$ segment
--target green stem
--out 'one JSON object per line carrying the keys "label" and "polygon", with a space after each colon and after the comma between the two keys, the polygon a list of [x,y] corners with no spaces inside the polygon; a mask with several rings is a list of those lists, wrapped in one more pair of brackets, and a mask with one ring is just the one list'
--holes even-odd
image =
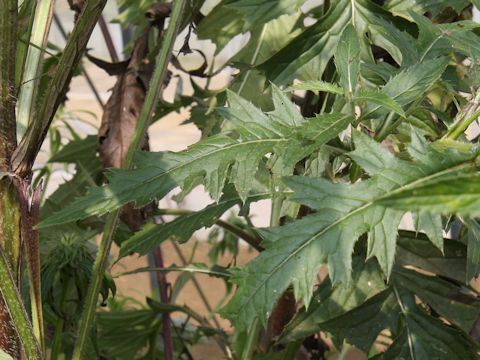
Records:
{"label": "green stem", "polygon": [[17,140],[21,139],[32,117],[36,101],[36,96],[42,70],[42,59],[45,52],[41,49],[45,49],[52,19],[54,4],[54,0],[40,0],[37,4],[34,20],[33,28],[31,34],[30,43],[36,46],[29,46],[25,66],[23,72],[23,76],[18,103],[17,124]]}
{"label": "green stem", "polygon": [[27,24],[24,29],[25,30],[22,34],[18,34],[19,40],[17,44],[16,57],[16,64],[15,85],[18,90],[22,81],[25,64],[29,46],[29,42],[33,25],[34,19],[35,8],[37,4],[35,0],[24,0],[20,7],[18,11],[18,18],[23,20],[24,19],[28,19]]}
{"label": "green stem", "polygon": [[377,141],[382,141],[387,137],[390,132],[392,123],[393,123],[395,116],[395,112],[391,111],[381,126],[378,132],[376,132],[375,139]]}
{"label": "green stem", "polygon": [[12,160],[12,167],[16,174],[22,177],[28,176],[38,153],[46,136],[49,127],[59,106],[62,102],[70,80],[82,57],[91,34],[103,9],[106,4],[107,0],[90,0],[86,2],[85,7],[80,17],[71,34],[57,66],[58,71],[55,71],[40,105],[36,112],[33,115],[25,134],[13,155]]}
{"label": "green stem", "polygon": [[252,323],[248,332],[248,335],[246,343],[244,348],[242,352],[241,360],[251,360],[255,349],[261,328],[261,326],[260,322],[258,318],[255,318],[255,319]]}
{"label": "green stem", "polygon": [[16,53],[17,35],[17,0],[3,0],[0,12],[0,171],[9,171],[10,159],[16,145],[15,130],[16,123],[15,118],[15,101],[16,97],[15,86]]}
{"label": "green stem", "polygon": [[50,356],[50,360],[57,360],[60,354],[61,350],[63,331],[64,333],[65,320],[63,316],[65,312],[66,303],[66,299],[68,291],[70,285],[70,281],[66,278],[63,284],[62,289],[60,300],[61,308],[61,313],[57,320],[55,325],[54,336],[52,342],[51,352]]}
{"label": "green stem", "polygon": [[[258,251],[263,251],[263,247],[260,245],[261,239],[250,234],[245,231],[239,227],[220,219],[216,221],[216,225],[217,225],[224,229],[241,238],[251,246]],[[181,216],[188,215],[194,213],[194,211],[185,209],[159,209],[155,211],[155,215],[174,215]]]}
{"label": "green stem", "polygon": [[472,123],[480,117],[480,109],[476,111],[470,116],[465,119],[462,119],[455,123],[447,132],[442,138],[443,139],[457,139],[470,125]]}
{"label": "green stem", "polygon": [[179,30],[182,14],[187,0],[176,0],[174,3],[168,28],[163,39],[161,48],[156,58],[156,67],[151,81],[149,87],[142,110],[139,117],[137,128],[133,136],[125,161],[126,167],[132,166],[134,156],[140,147],[151,120],[156,110],[156,106],[160,97],[162,89],[162,85],[167,75],[167,67],[169,62],[175,39]]}
{"label": "green stem", "polygon": [[61,349],[61,346],[63,333],[65,321],[62,317],[58,317],[58,318],[55,325],[55,329],[54,336],[52,342],[52,347],[50,356],[50,360],[57,360],[59,357]]}
{"label": "green stem", "polygon": [[[134,155],[138,149],[154,112],[160,96],[162,84],[166,75],[166,69],[168,64],[175,39],[179,29],[181,18],[186,0],[178,0],[174,2],[169,25],[162,43],[161,48],[155,60],[156,66],[142,110],[140,114],[137,127],[132,139],[124,164],[125,169],[132,167]],[[75,345],[72,360],[78,360],[87,359],[87,355],[86,348],[92,327],[99,294],[104,273],[106,269],[108,258],[119,216],[119,210],[112,213],[108,216],[103,235],[99,247],[92,273],[92,278],[87,293],[81,320],[78,336]]]}
{"label": "green stem", "polygon": [[4,300],[8,308],[12,320],[24,350],[27,360],[38,360],[43,358],[39,345],[34,335],[32,326],[29,320],[20,295],[17,288],[7,260],[3,251],[0,251],[0,289]]}
{"label": "green stem", "polygon": [[283,196],[275,194],[273,199],[272,202],[272,207],[270,221],[270,227],[279,226],[280,222],[281,211],[283,203]]}

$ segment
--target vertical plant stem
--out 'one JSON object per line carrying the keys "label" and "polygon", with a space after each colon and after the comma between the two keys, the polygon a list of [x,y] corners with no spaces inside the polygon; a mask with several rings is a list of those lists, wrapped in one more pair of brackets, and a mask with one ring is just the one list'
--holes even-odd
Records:
{"label": "vertical plant stem", "polygon": [[35,108],[37,91],[42,71],[42,61],[44,54],[44,49],[46,46],[52,18],[55,0],[40,0],[37,4],[35,13],[33,26],[31,34],[30,42],[33,46],[29,45],[20,89],[19,90],[17,121],[17,138],[19,141],[24,134],[31,119]]}
{"label": "vertical plant stem", "polygon": [[[15,83],[16,61],[17,27],[18,5],[16,0],[3,0],[0,12],[0,172],[8,172],[10,168],[10,159],[16,146],[16,120],[15,116],[16,96]],[[16,270],[19,258],[20,238],[18,215],[19,211],[14,186],[8,177],[3,178],[0,173],[0,250],[4,267],[10,267]],[[17,272],[4,281],[12,281],[11,285],[0,281],[0,347],[13,357],[18,357],[20,353],[20,340],[15,332],[12,322],[13,318],[10,307],[12,299],[6,299],[6,291],[16,291],[16,282],[12,279],[16,278]]]}
{"label": "vertical plant stem", "polygon": [[8,171],[10,166],[10,159],[16,145],[16,138],[15,133],[16,121],[15,117],[16,95],[15,89],[16,51],[17,35],[16,31],[17,27],[17,0],[3,0],[0,12],[0,171]]}
{"label": "vertical plant stem", "polygon": [[44,350],[44,330],[43,311],[41,289],[40,245],[39,232],[33,229],[33,225],[39,223],[40,200],[42,192],[42,182],[40,182],[34,190],[29,205],[29,192],[30,182],[24,180],[21,186],[21,203],[23,203],[22,210],[22,237],[26,251],[27,266],[29,277],[29,284],[31,303],[32,320],[34,333],[43,352]]}
{"label": "vertical plant stem", "polygon": [[27,24],[24,28],[23,33],[18,32],[17,35],[19,37],[19,41],[17,43],[17,49],[15,63],[16,61],[15,78],[15,86],[18,90],[22,81],[23,76],[23,72],[27,58],[27,54],[30,43],[29,43],[33,25],[35,10],[37,4],[36,0],[24,0],[22,4],[18,10],[18,22],[27,21]]}
{"label": "vertical plant stem", "polygon": [[[124,164],[124,168],[130,168],[133,162],[133,158],[140,145],[140,141],[144,136],[159,99],[162,84],[166,74],[166,69],[169,61],[175,38],[178,32],[182,15],[186,0],[178,0],[174,2],[169,25],[167,30],[160,50],[155,60],[156,66],[138,122],[137,128],[131,142]],[[119,215],[119,210],[112,212],[108,217],[107,221],[93,268],[91,281],[87,293],[81,320],[78,336],[75,345],[72,360],[78,360],[86,359],[85,350],[93,323],[96,308],[103,275],[105,271],[110,250]]]}
{"label": "vertical plant stem", "polygon": [[[64,333],[65,320],[62,313],[58,318],[55,325],[54,335],[53,337],[50,356],[50,360],[58,360],[61,350],[63,331]],[[65,302],[68,290],[69,284],[68,280],[63,283],[60,300],[61,308],[62,312],[64,311],[64,307],[66,306]]]}
{"label": "vertical plant stem", "polygon": [[[5,176],[0,182],[0,250],[4,255],[13,274],[15,281],[17,281],[18,275],[21,244],[20,239],[21,235],[20,230],[20,204],[17,191],[15,185],[9,177]],[[15,332],[15,328],[12,324],[12,319],[6,302],[0,294],[0,347],[16,358],[20,355],[20,340]],[[4,287],[1,282],[0,287]]]}
{"label": "vertical plant stem", "polygon": [[251,360],[256,346],[260,331],[261,327],[260,321],[257,317],[252,323],[249,330],[248,331],[248,335],[246,343],[242,353],[241,360]]}
{"label": "vertical plant stem", "polygon": [[6,326],[14,326],[23,347],[27,360],[37,360],[42,359],[42,357],[40,349],[34,335],[33,330],[24,307],[21,297],[16,286],[16,282],[14,279],[13,274],[8,264],[8,261],[3,251],[0,251],[0,289],[13,323]]}
{"label": "vertical plant stem", "polygon": [[59,317],[56,322],[54,336],[52,342],[52,346],[50,356],[50,360],[58,360],[60,353],[61,349],[61,345],[64,328],[64,324],[65,322],[63,318]]}
{"label": "vertical plant stem", "polygon": [[19,40],[17,44],[16,57],[16,63],[15,84],[17,89],[19,88],[23,77],[23,73],[29,46],[29,41],[33,25],[34,18],[35,8],[37,4],[35,0],[24,0],[20,7],[18,11],[18,21],[23,21],[27,20],[28,21],[23,33],[18,33]]}
{"label": "vertical plant stem", "polygon": [[375,140],[380,142],[384,140],[389,134],[391,129],[391,126],[394,121],[395,117],[395,112],[391,111],[388,115],[386,119],[382,124],[380,128],[376,134],[375,135]]}
{"label": "vertical plant stem", "polygon": [[274,194],[274,197],[272,201],[272,207],[270,221],[270,227],[279,226],[280,222],[281,211],[283,203],[283,195],[278,194]]}
{"label": "vertical plant stem", "polygon": [[41,104],[30,122],[26,132],[19,145],[15,151],[12,158],[12,167],[16,174],[22,177],[29,176],[34,162],[48,131],[50,125],[60,104],[62,103],[74,70],[78,65],[85,50],[87,43],[107,0],[90,0],[87,1],[78,21],[70,35],[69,40],[61,56],[57,67],[61,71],[55,71],[44,96]]}
{"label": "vertical plant stem", "polygon": [[[162,316],[163,326],[163,335],[165,355],[165,360],[173,360],[173,341],[171,323],[169,312],[165,312]],[[160,272],[156,272],[157,279],[160,298],[160,301],[165,304],[169,304],[168,288],[168,284],[165,273]],[[154,250],[154,258],[155,266],[159,268],[164,268],[163,254],[162,253],[161,247],[159,244]]]}

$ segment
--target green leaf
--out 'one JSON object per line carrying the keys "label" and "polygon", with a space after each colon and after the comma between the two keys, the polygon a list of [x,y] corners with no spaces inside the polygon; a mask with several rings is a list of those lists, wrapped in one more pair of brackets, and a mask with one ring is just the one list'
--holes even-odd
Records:
{"label": "green leaf", "polygon": [[1,349],[0,350],[0,360],[14,360],[13,357],[12,357]]}
{"label": "green leaf", "polygon": [[394,112],[403,117],[406,117],[405,113],[400,104],[390,97],[383,92],[375,91],[361,90],[354,96],[353,101],[365,101],[370,102],[377,105],[382,106],[387,109]]}
{"label": "green leaf", "polygon": [[387,0],[384,5],[387,9],[395,14],[403,16],[408,16],[412,11],[418,13],[422,15],[428,12],[432,13],[433,17],[437,15],[447,8],[451,8],[458,13],[466,7],[471,1],[465,0]]}
{"label": "green leaf", "polygon": [[[296,299],[309,305],[312,294],[312,288],[318,271],[322,263],[327,263],[332,282],[349,283],[351,268],[351,255],[358,237],[368,232],[368,245],[369,255],[377,258],[384,273],[388,276],[392,267],[395,253],[396,231],[403,213],[386,208],[382,204],[383,199],[416,185],[429,182],[432,177],[459,172],[462,167],[468,168],[472,166],[470,162],[476,155],[476,150],[471,148],[467,151],[458,152],[456,148],[443,148],[441,157],[437,156],[436,161],[424,164],[420,162],[408,162],[397,158],[379,144],[359,133],[355,133],[355,151],[349,154],[351,158],[371,175],[371,179],[350,185],[340,184],[333,184],[326,180],[297,177],[285,179],[287,185],[294,190],[293,200],[317,210],[315,214],[281,227],[261,230],[261,235],[264,239],[265,251],[247,265],[234,272],[232,280],[240,287],[223,312],[238,328],[243,329],[256,317],[266,321],[278,297],[288,286],[292,284]],[[433,144],[428,156],[432,156],[437,150]]]}
{"label": "green leaf", "polygon": [[[268,23],[269,27],[271,22],[283,15],[293,14],[298,11],[300,6],[303,1],[299,0],[268,0],[260,2],[253,0],[224,0],[217,4],[214,8],[200,23],[197,28],[197,33],[200,39],[207,39],[212,40],[217,46],[216,51],[217,55],[233,37],[238,34],[249,31],[260,34],[263,30],[263,26]],[[255,43],[255,35],[250,40],[252,44]]]}
{"label": "green leaf", "polygon": [[389,80],[389,82],[383,87],[382,92],[389,96],[402,106],[407,105],[422,96],[440,77],[444,71],[450,59],[442,57],[432,60],[426,61],[420,64],[414,65],[404,70]]}
{"label": "green leaf", "polygon": [[468,231],[466,236],[467,238],[468,245],[466,273],[466,278],[465,280],[468,284],[472,278],[478,276],[480,272],[480,225],[477,220],[470,218],[465,218],[464,223]]}
{"label": "green leaf", "polygon": [[386,290],[376,295],[368,300],[363,304],[340,316],[332,319],[321,326],[323,330],[333,334],[333,339],[336,344],[341,346],[344,340],[351,344],[368,353],[380,332],[386,328],[395,328],[395,324],[398,316],[398,305],[391,290]]}
{"label": "green leaf", "polygon": [[430,316],[416,305],[414,296],[410,293],[396,284],[393,288],[401,312],[401,316],[403,323],[398,336],[386,352],[374,358],[377,359],[398,359],[400,358],[413,360],[418,359],[442,359],[446,358],[453,359],[477,359],[478,346],[463,332],[453,327],[447,325],[439,319]]}
{"label": "green leaf", "polygon": [[421,301],[427,304],[448,321],[462,329],[466,333],[470,333],[479,317],[480,311],[480,301],[477,295],[472,291],[465,287],[459,286],[453,283],[434,276],[425,275],[415,271],[404,269],[397,269],[395,272],[395,283],[409,290],[421,299]]}
{"label": "green leaf", "polygon": [[[251,36],[249,41],[230,61],[234,63],[241,63],[250,66],[258,65],[269,59],[273,55],[280,49],[287,45],[289,41],[300,33],[300,29],[295,26],[300,17],[301,12],[297,12],[290,15],[283,15],[261,26],[255,26],[251,31]],[[242,95],[247,95],[246,92],[242,92]],[[234,90],[233,85],[229,89]]]}
{"label": "green leaf", "polygon": [[461,242],[449,239],[444,239],[443,254],[424,234],[405,231],[399,231],[399,235],[397,239],[397,251],[395,261],[398,266],[413,266],[446,278],[452,279],[458,282],[465,282],[465,276],[467,247]]}
{"label": "green leaf", "polygon": [[266,0],[259,2],[256,0],[237,0],[233,1],[230,1],[225,4],[225,7],[234,11],[240,14],[244,21],[243,30],[244,32],[249,30],[254,27],[260,26],[285,14],[290,14],[297,11],[303,3],[303,0]]}
{"label": "green leaf", "polygon": [[[476,173],[460,173],[457,171],[452,173],[447,172],[438,174],[426,180],[401,189],[378,200],[379,204],[397,209],[419,211],[426,211],[437,214],[456,214],[474,217],[480,215],[480,174]],[[472,167],[473,164],[464,164],[463,168]]]}
{"label": "green leaf", "polygon": [[355,91],[360,70],[360,49],[359,40],[357,36],[355,28],[350,23],[343,31],[338,44],[335,54],[335,62],[337,70],[340,76],[340,83],[344,89],[345,93],[352,95]]}
{"label": "green leaf", "polygon": [[[136,170],[111,170],[107,176],[110,183],[102,187],[92,188],[88,194],[41,223],[39,227],[46,227],[74,221],[94,215],[102,215],[115,210],[132,201],[139,207],[144,206],[155,199],[160,199],[178,185],[187,193],[200,179],[215,200],[219,199],[227,180],[232,182],[242,201],[246,200],[253,185],[256,172],[261,159],[267,154],[274,153],[286,159],[280,169],[293,166],[292,162],[300,160],[307,155],[305,148],[312,152],[339,133],[351,120],[350,116],[339,114],[320,115],[315,119],[316,123],[305,122],[294,105],[278,88],[273,87],[273,101],[277,107],[274,112],[267,115],[247,101],[232,92],[228,92],[229,108],[218,109],[240,137],[231,137],[221,134],[205,139],[178,153],[169,152],[161,153],[138,153],[136,160]],[[304,131],[304,126],[308,129],[315,125],[316,131],[306,145],[298,140],[298,134]]]}
{"label": "green leaf", "polygon": [[443,252],[443,228],[441,216],[425,212],[418,213],[413,213],[415,226],[417,230],[425,232],[432,243],[439,249]]}
{"label": "green leaf", "polygon": [[[390,31],[381,34],[376,30],[383,26],[385,22],[402,23],[400,19],[396,19],[388,12],[369,0],[338,0],[328,8],[327,12],[313,25],[307,28],[267,61],[257,68],[266,73],[268,79],[277,84],[283,84],[289,81],[306,66],[314,62],[315,66],[315,72],[309,80],[320,80],[328,63],[333,56],[344,28],[350,23],[354,23],[363,53],[367,54],[372,52],[366,45],[372,43],[386,49],[389,53],[400,52],[394,41],[384,41]],[[364,37],[366,33],[370,34],[369,38]]]}
{"label": "green leaf", "polygon": [[[203,227],[211,227],[227,210],[236,205],[240,205],[242,201],[236,193],[230,193],[220,199],[218,203],[212,204],[199,211],[178,217],[174,220],[165,224],[147,224],[121,245],[120,258],[134,252],[145,255],[155,247],[171,237],[175,237],[176,241],[183,242],[189,240],[195,231]],[[269,197],[270,192],[263,192],[250,195],[247,199],[248,203],[257,201]]]}
{"label": "green leaf", "polygon": [[[447,291],[454,290],[450,295],[454,296],[456,290],[443,281],[438,281],[433,278],[427,280],[425,275],[421,275],[410,270],[399,270],[394,273],[390,287],[370,299],[362,305],[322,325],[322,330],[332,333],[334,342],[339,346],[345,341],[358,347],[364,351],[368,352],[379,333],[385,329],[390,329],[394,342],[385,353],[378,355],[373,359],[443,359],[446,354],[453,359],[476,359],[478,346],[471,341],[465,333],[455,327],[446,324],[442,321],[429,315],[416,303],[413,290],[420,292],[420,296],[430,304],[440,299],[440,304],[436,303],[436,309],[452,321],[459,321],[469,327],[473,320],[479,313],[475,311],[475,306],[464,306],[457,303],[450,304],[451,300],[443,297]],[[421,279],[423,280],[413,286],[409,281]],[[425,284],[426,289],[417,288]],[[454,312],[460,310],[460,315]]]}
{"label": "green leaf", "polygon": [[161,325],[161,321],[154,310],[148,309],[139,309],[133,310],[125,309],[123,310],[102,311],[97,313],[98,320],[98,338],[100,347],[109,357],[123,359],[132,359],[137,357],[143,351],[148,348],[151,337],[156,335]]}
{"label": "green leaf", "polygon": [[343,95],[343,90],[337,85],[322,81],[306,81],[291,86],[286,89],[286,91],[290,91],[303,90],[312,91],[316,93],[322,92],[335,93],[333,94]]}
{"label": "green leaf", "polygon": [[242,32],[244,21],[238,14],[225,6],[226,5],[234,1],[235,0],[223,0],[201,21],[197,28],[197,34],[199,38],[204,40],[207,39],[213,41],[216,46],[216,53],[218,54],[233,37]]}
{"label": "green leaf", "polygon": [[322,325],[326,322],[339,316],[361,305],[367,300],[385,288],[385,283],[380,270],[373,259],[365,263],[364,258],[356,257],[353,262],[353,277],[351,282],[347,285],[343,284],[339,284],[334,287],[328,279],[323,281],[319,288],[314,292],[311,303],[308,309],[303,309],[292,319],[284,330],[279,342],[288,342],[298,339],[302,339],[312,334],[317,333],[323,329]]}
{"label": "green leaf", "polygon": [[[425,61],[420,64],[413,65],[403,70],[391,78],[381,90],[381,92],[394,101],[402,107],[406,106],[424,95],[425,92],[430,89],[435,82],[440,79],[448,63],[448,58],[437,58],[437,59]],[[362,116],[366,118],[375,114],[383,105],[376,104],[368,107]]]}
{"label": "green leaf", "polygon": [[349,0],[340,0],[336,5],[331,7],[326,15],[291,41],[290,43],[279,51],[267,61],[258,67],[259,69],[266,72],[268,79],[277,84],[285,83],[290,80],[301,67],[305,65],[318,56],[320,64],[318,68],[320,77],[324,70],[326,65],[333,55],[342,31],[348,22],[351,15]]}
{"label": "green leaf", "polygon": [[49,159],[49,162],[71,163],[75,163],[80,162],[87,164],[96,158],[97,149],[98,145],[98,139],[96,135],[90,135],[85,138],[80,140],[75,140],[71,141]]}

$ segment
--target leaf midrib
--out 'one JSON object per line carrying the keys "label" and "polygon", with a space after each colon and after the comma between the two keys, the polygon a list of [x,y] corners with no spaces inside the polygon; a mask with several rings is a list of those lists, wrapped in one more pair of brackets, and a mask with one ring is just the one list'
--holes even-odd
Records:
{"label": "leaf midrib", "polygon": [[194,162],[198,161],[200,159],[208,157],[213,155],[216,153],[225,151],[230,150],[236,147],[252,144],[264,142],[270,142],[274,143],[283,142],[288,142],[290,139],[281,138],[283,139],[266,139],[252,140],[241,142],[237,142],[233,144],[226,147],[222,147],[206,154],[198,157],[193,158],[173,167],[166,170],[160,174],[154,176],[147,180],[141,182],[141,184],[148,184],[159,179],[166,175],[170,173],[178,170],[189,165]]}
{"label": "leaf midrib", "polygon": [[[393,194],[404,190],[409,187],[413,187],[420,183],[428,181],[438,176],[440,176],[460,170],[471,165],[471,163],[467,162],[421,178],[411,182],[392,191],[387,194],[377,198],[355,209],[326,227],[316,234],[308,239],[295,250],[292,252],[268,274],[267,278],[252,291],[245,304],[250,302],[252,298],[258,291],[278,270],[305,248],[311,244],[315,239],[322,236],[336,226],[351,217],[375,204],[378,201]],[[243,308],[247,305],[241,307]]]}

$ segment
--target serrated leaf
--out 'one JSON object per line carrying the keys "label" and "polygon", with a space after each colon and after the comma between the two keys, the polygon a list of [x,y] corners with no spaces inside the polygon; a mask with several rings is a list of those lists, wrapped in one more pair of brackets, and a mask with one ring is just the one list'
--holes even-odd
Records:
{"label": "serrated leaf", "polygon": [[448,58],[441,57],[433,60],[427,61],[417,65],[414,65],[404,70],[389,80],[389,82],[383,87],[382,91],[402,106],[404,106],[410,103],[425,93],[440,77],[444,71],[449,61]]}
{"label": "serrated leaf", "polygon": [[428,237],[433,244],[439,249],[443,252],[443,228],[441,216],[425,212],[422,212],[413,214],[416,230],[425,232]]}
{"label": "serrated leaf", "polygon": [[335,84],[330,83],[323,81],[305,81],[300,83],[293,85],[287,88],[286,91],[290,91],[303,90],[311,91],[317,93],[322,92],[335,93],[333,94],[343,95],[343,91],[342,88]]}
{"label": "serrated leaf", "polygon": [[[437,214],[456,214],[475,217],[480,215],[480,174],[476,173],[460,173],[456,171],[453,173],[439,174],[423,182],[406,187],[386,196],[378,200],[378,204],[403,210],[426,211]],[[473,164],[466,164],[465,168],[469,166]]]}
{"label": "serrated leaf", "polygon": [[354,92],[357,84],[360,70],[360,46],[356,31],[353,25],[349,24],[343,31],[338,44],[335,54],[335,60],[336,68],[340,76],[340,83],[344,89],[345,93],[351,96]]}
{"label": "serrated leaf", "polygon": [[325,280],[315,292],[313,296],[311,304],[307,309],[303,309],[292,319],[284,330],[279,341],[282,342],[289,342],[293,340],[304,338],[312,334],[319,333],[322,329],[322,324],[351,310],[362,304],[368,299],[385,288],[385,283],[380,270],[373,259],[365,263],[363,258],[358,257],[354,259],[354,273],[352,281],[348,285],[340,284],[333,287],[329,279]]}
{"label": "serrated leaf", "polygon": [[[410,66],[419,62],[419,55],[414,45],[413,37],[409,33],[398,28],[394,25],[392,21],[386,20],[378,17],[371,19],[372,23],[369,27],[371,31],[371,36],[374,43],[383,48],[389,53],[396,62],[404,67]],[[391,73],[390,75],[387,77],[391,77]]]}
{"label": "serrated leaf", "polygon": [[260,2],[253,0],[223,0],[213,8],[213,10],[198,24],[197,33],[200,39],[208,39],[212,41],[217,45],[216,51],[217,55],[234,36],[243,32],[250,31],[254,33],[261,33],[263,29],[264,24],[269,24],[274,20],[285,14],[291,14],[297,11],[302,2],[299,0],[269,0]]}
{"label": "serrated leaf", "polygon": [[[392,99],[402,107],[406,106],[423,95],[437,80],[439,80],[448,63],[448,58],[439,58],[426,61],[420,64],[413,65],[403,70],[391,78],[381,90],[382,93]],[[366,112],[361,116],[366,117],[374,115],[376,111],[380,109],[382,105],[373,105],[367,108]]]}
{"label": "serrated leaf", "polygon": [[341,32],[348,22],[350,15],[350,0],[340,0],[337,4],[329,9],[328,13],[315,24],[304,31],[296,37],[286,46],[279,51],[267,61],[259,66],[259,69],[266,72],[268,79],[277,84],[285,83],[292,78],[298,70],[312,60],[315,56],[320,56],[319,76],[321,76],[326,65],[333,55],[340,36]]}
{"label": "serrated leaf", "polygon": [[219,199],[228,180],[233,184],[241,199],[245,201],[253,185],[256,172],[261,159],[269,153],[289,157],[280,168],[291,167],[295,159],[301,160],[305,156],[309,155],[305,148],[312,152],[318,149],[321,145],[337,135],[351,120],[350,116],[339,114],[330,114],[316,117],[317,132],[314,139],[308,139],[306,144],[299,140],[299,133],[303,131],[303,126],[310,127],[309,122],[298,123],[303,121],[296,108],[286,96],[276,87],[272,87],[274,103],[279,107],[272,114],[266,114],[248,102],[232,92],[228,92],[229,108],[222,108],[221,113],[239,136],[231,137],[221,134],[207,138],[178,153],[169,152],[159,153],[138,153],[136,160],[136,168],[132,170],[111,170],[108,175],[109,184],[102,187],[92,188],[88,194],[41,223],[40,228],[78,220],[94,215],[102,215],[115,210],[130,202],[135,202],[136,206],[141,207],[156,199],[160,199],[177,186],[189,191],[200,180],[215,200]]}
{"label": "serrated leaf", "polygon": [[[349,155],[371,175],[371,179],[351,185],[333,184],[326,180],[297,177],[285,179],[287,185],[294,190],[293,200],[315,209],[316,213],[305,218],[278,228],[272,228],[261,231],[266,250],[246,266],[236,271],[232,280],[240,287],[223,312],[238,328],[243,329],[256,317],[265,322],[278,297],[289,285],[293,285],[295,297],[308,305],[312,295],[312,287],[321,264],[327,262],[330,275],[334,284],[338,282],[348,283],[351,269],[351,255],[358,237],[365,233],[369,233],[369,243],[370,254],[376,256],[385,274],[389,275],[393,264],[396,231],[401,213],[386,211],[380,200],[410,187],[428,182],[432,177],[459,172],[460,166],[471,167],[470,161],[476,156],[475,150],[459,152],[455,149],[444,149],[443,157],[432,163],[408,162],[397,158],[379,144],[359,133],[355,133],[355,151]],[[388,225],[388,231],[381,232],[376,226],[383,223]]]}
{"label": "serrated leaf", "polygon": [[401,105],[389,96],[382,92],[376,91],[368,91],[364,90],[360,91],[354,96],[353,101],[367,101],[384,107],[389,110],[394,112],[403,117],[406,116],[404,111]]}

